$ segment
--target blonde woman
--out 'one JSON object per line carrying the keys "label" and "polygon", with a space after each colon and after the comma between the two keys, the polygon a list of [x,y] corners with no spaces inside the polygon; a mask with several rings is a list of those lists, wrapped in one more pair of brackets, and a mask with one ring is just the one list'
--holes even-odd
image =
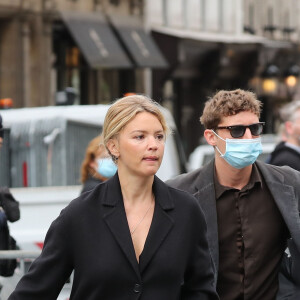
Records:
{"label": "blonde woman", "polygon": [[218,299],[213,286],[213,273],[206,235],[206,226],[203,215],[195,199],[187,193],[169,187],[155,176],[163,158],[165,142],[168,129],[166,122],[157,104],[152,100],[139,94],[118,99],[109,109],[105,119],[103,130],[103,142],[118,167],[116,175],[99,185],[93,190],[84,194],[69,205],[52,224],[47,235],[42,255],[33,263],[28,274],[22,279],[9,299],[38,300],[55,299],[67,278],[74,269],[74,281],[70,300],[131,299],[160,300],[193,299]]}

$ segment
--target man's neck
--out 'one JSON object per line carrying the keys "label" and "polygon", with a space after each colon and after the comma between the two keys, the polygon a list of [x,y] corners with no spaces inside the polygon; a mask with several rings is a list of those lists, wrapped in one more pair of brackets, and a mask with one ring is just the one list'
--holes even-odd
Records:
{"label": "man's neck", "polygon": [[251,174],[252,170],[252,165],[246,167],[241,169],[237,169],[228,164],[224,159],[220,157],[216,157],[215,163],[216,173],[217,178],[220,184],[224,186],[235,188],[240,190],[245,186],[247,185],[250,179]]}
{"label": "man's neck", "polygon": [[294,146],[296,148],[300,148],[300,141],[299,137],[295,137],[291,136],[286,140],[286,144]]}

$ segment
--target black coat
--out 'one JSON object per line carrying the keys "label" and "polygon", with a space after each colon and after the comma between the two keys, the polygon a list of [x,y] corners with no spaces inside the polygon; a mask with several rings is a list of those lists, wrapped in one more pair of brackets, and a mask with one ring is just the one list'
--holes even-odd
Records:
{"label": "black coat", "polygon": [[23,277],[8,300],[45,300],[56,299],[65,281],[74,269],[74,278],[71,299],[75,300],[134,299],[157,300],[196,299],[218,299],[213,286],[214,275],[206,237],[206,226],[203,214],[195,199],[187,193],[167,186],[155,176],[154,182],[155,208],[152,222],[139,263],[136,259],[125,212],[118,176],[118,174],[96,187],[93,191],[84,194],[70,203],[52,224],[46,236],[44,248],[40,257],[35,260],[28,274]]}
{"label": "black coat", "polygon": [[298,152],[294,149],[285,145],[285,142],[280,142],[282,143],[279,143],[271,154],[270,158],[268,162],[268,163],[279,166],[289,166],[294,169],[300,171],[300,153]]}
{"label": "black coat", "polygon": [[17,221],[20,219],[20,215],[19,202],[15,200],[15,199],[7,187],[3,187],[5,188],[0,188],[0,206],[4,211],[6,215],[8,221],[13,222]]}

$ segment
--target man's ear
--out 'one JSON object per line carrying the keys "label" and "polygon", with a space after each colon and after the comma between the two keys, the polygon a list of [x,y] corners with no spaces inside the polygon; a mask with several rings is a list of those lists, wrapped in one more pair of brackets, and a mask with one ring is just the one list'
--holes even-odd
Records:
{"label": "man's ear", "polygon": [[216,146],[217,144],[216,137],[214,133],[213,133],[211,129],[206,129],[204,132],[204,136],[208,144],[212,146]]}
{"label": "man's ear", "polygon": [[120,154],[119,151],[119,147],[118,140],[115,138],[113,138],[108,141],[107,146],[108,149],[111,154],[112,155],[117,158],[118,158]]}
{"label": "man's ear", "polygon": [[285,130],[289,137],[293,132],[293,123],[290,121],[286,121],[284,125],[285,126]]}

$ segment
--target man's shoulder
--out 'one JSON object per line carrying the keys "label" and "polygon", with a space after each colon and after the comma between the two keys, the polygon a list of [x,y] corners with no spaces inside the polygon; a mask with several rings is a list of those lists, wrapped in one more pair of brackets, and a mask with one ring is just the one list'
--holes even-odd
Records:
{"label": "man's shoulder", "polygon": [[282,180],[287,183],[299,182],[300,178],[300,172],[288,166],[278,166],[262,162],[257,162],[258,167],[263,174],[266,181],[267,179],[274,181],[278,180]]}
{"label": "man's shoulder", "polygon": [[290,158],[294,159],[298,159],[300,156],[300,155],[299,151],[298,151],[291,146],[289,146],[284,142],[280,142],[275,148],[271,154],[271,158],[270,162],[273,163],[273,161],[276,162],[276,160],[280,160],[280,159],[284,161],[290,160]]}
{"label": "man's shoulder", "polygon": [[202,168],[199,168],[190,172],[181,174],[173,178],[166,181],[167,184],[171,186],[178,183],[183,182],[194,180],[198,177],[201,172]]}
{"label": "man's shoulder", "polygon": [[179,175],[167,181],[166,180],[166,184],[172,187],[186,191],[193,194],[196,190],[195,187],[202,183],[201,182],[202,175],[208,167],[209,166],[204,166],[190,172]]}
{"label": "man's shoulder", "polygon": [[300,152],[295,149],[292,147],[287,145],[283,142],[279,143],[271,154],[269,162],[271,164],[279,166],[282,166],[286,165],[291,167],[296,170],[300,171]]}
{"label": "man's shoulder", "polygon": [[265,168],[269,170],[273,170],[274,172],[276,171],[282,173],[288,173],[299,174],[299,171],[296,170],[288,166],[279,166],[264,162],[260,161],[255,162],[258,164],[260,168]]}

